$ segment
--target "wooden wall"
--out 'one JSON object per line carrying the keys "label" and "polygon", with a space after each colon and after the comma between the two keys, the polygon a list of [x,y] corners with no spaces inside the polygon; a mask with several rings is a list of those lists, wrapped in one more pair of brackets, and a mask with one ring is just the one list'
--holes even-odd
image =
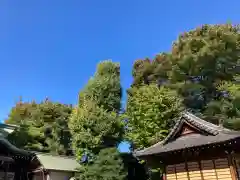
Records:
{"label": "wooden wall", "polygon": [[236,180],[236,177],[231,168],[231,164],[228,159],[229,158],[219,158],[221,159],[207,160],[196,161],[181,163],[180,164],[168,165],[166,168],[166,179],[169,180]]}

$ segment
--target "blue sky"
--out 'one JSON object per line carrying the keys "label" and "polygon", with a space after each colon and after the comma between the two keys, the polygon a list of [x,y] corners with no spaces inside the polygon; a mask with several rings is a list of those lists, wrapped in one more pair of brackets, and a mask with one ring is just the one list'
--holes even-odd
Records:
{"label": "blue sky", "polygon": [[[76,103],[78,91],[87,83],[90,76],[94,73],[97,63],[102,60],[111,59],[121,64],[121,79],[124,89],[128,88],[132,81],[131,74],[131,69],[135,59],[147,57],[152,57],[158,53],[170,50],[172,42],[176,39],[179,33],[186,31],[205,23],[224,23],[228,21],[235,23],[240,22],[240,12],[239,14],[240,0],[234,0],[223,1],[215,0],[202,0],[198,1],[188,0],[118,0],[73,0],[69,1],[63,0],[47,0],[35,1],[31,0],[11,1],[4,0],[0,2],[0,20],[1,24],[0,33],[0,118],[3,121],[7,116],[11,108],[21,95],[25,101],[33,99],[38,100],[48,97],[52,100],[67,103]],[[126,145],[122,145],[122,150],[126,149]]]}

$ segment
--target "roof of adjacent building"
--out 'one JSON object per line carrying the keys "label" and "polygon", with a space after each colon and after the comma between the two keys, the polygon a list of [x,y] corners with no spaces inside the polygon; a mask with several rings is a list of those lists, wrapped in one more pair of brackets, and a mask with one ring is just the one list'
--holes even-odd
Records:
{"label": "roof of adjacent building", "polygon": [[23,157],[28,157],[30,158],[34,156],[34,153],[21,149],[18,148],[9,142],[6,138],[0,137],[0,143],[1,149],[1,153],[6,154],[6,151],[8,155],[13,157],[16,158],[18,157],[16,156]]}
{"label": "roof of adjacent building", "polygon": [[[162,141],[148,148],[141,150],[135,152],[135,155],[139,157],[141,156],[145,156],[157,154],[161,154],[173,151],[180,150],[187,148],[199,147],[205,145],[220,143],[228,141],[233,140],[240,137],[240,132],[227,129],[220,126],[215,125],[211,123],[199,118],[192,114],[188,112],[184,112],[176,123],[175,125],[167,137]],[[202,133],[194,133],[182,136],[177,136],[177,135],[182,129],[183,125],[187,125],[193,128],[197,131]]]}
{"label": "roof of adjacent building", "polygon": [[16,125],[0,123],[0,145],[6,148],[7,150],[14,158],[19,156],[20,157],[26,157],[32,158],[30,157],[36,156],[44,168],[50,170],[68,171],[75,172],[80,168],[79,162],[78,164],[76,160],[74,157],[62,156],[55,156],[53,155],[36,152],[32,152],[20,149],[11,144],[5,137],[9,134],[13,132],[18,126]]}
{"label": "roof of adjacent building", "polygon": [[44,168],[48,170],[65,171],[75,172],[79,170],[80,166],[80,165],[76,160],[74,157],[62,156],[56,156],[48,154],[40,153],[35,153],[38,159]]}
{"label": "roof of adjacent building", "polygon": [[6,137],[7,135],[12,133],[12,131],[13,133],[15,129],[19,127],[16,125],[8,124],[0,123],[0,136],[2,137]]}

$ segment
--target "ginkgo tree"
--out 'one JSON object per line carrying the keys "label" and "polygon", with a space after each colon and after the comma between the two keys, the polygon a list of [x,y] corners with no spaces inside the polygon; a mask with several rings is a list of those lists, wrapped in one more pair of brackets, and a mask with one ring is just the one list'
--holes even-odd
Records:
{"label": "ginkgo tree", "polygon": [[134,88],[129,91],[126,113],[125,113],[127,121],[126,134],[128,140],[133,143],[134,148],[141,148],[148,147],[153,144],[163,139],[167,135],[175,120],[178,116],[182,109],[182,102],[175,91],[168,88],[164,87],[159,88],[158,86],[153,84],[154,85],[146,85],[139,88]]}
{"label": "ginkgo tree", "polygon": [[105,179],[112,180],[123,180],[126,175],[120,155],[116,147],[122,140],[124,131],[124,127],[119,114],[121,106],[121,99],[122,91],[120,83],[120,68],[118,63],[114,63],[111,61],[103,61],[98,64],[96,72],[85,87],[79,92],[79,103],[75,108],[70,119],[69,125],[72,135],[73,148],[77,159],[81,159],[83,164],[80,179],[88,180],[89,179],[101,180]]}

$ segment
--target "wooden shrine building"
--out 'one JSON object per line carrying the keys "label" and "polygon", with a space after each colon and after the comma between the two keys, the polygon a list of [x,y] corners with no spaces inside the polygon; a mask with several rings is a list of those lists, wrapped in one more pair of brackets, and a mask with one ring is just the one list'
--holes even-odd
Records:
{"label": "wooden shrine building", "polygon": [[135,155],[141,159],[144,159],[151,166],[163,167],[164,171],[164,178],[167,180],[236,180],[240,179],[240,132],[233,131],[210,123],[199,118],[190,113],[186,112],[181,115],[181,116],[172,130],[164,140],[148,148],[135,152]]}
{"label": "wooden shrine building", "polygon": [[9,141],[2,137],[0,137],[0,180],[32,180],[34,173],[38,168],[40,165],[40,163],[37,158],[35,154],[31,152],[19,149],[10,143]]}

